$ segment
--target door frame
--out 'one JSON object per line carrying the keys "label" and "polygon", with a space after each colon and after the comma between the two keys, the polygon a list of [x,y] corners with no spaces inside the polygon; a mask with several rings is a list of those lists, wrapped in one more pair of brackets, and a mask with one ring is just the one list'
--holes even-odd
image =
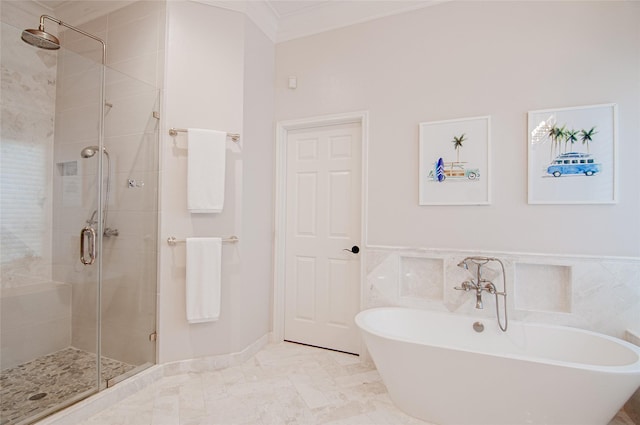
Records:
{"label": "door frame", "polygon": [[369,124],[368,111],[359,111],[348,113],[318,116],[294,120],[278,121],[276,125],[275,168],[275,208],[274,215],[275,219],[274,240],[274,273],[272,327],[272,342],[284,342],[285,314],[286,238],[286,215],[287,195],[286,190],[287,168],[287,143],[289,131],[342,124],[357,123],[361,126],[361,212],[360,216],[361,228],[361,249],[360,271],[359,276],[360,310],[364,304],[363,299],[364,294],[363,287],[365,268],[364,254],[368,245],[367,240],[368,149],[369,133],[368,128]]}

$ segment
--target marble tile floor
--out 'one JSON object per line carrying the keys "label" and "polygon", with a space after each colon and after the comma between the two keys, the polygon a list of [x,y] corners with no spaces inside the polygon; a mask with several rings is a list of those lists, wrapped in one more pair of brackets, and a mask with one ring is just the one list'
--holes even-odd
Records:
{"label": "marble tile floor", "polygon": [[[96,355],[73,347],[70,347],[14,367],[0,371],[0,425],[11,425],[16,424],[27,418],[56,406],[74,396],[94,388],[96,384]],[[133,369],[134,366],[108,358],[102,357],[102,376],[105,381]]]}
{"label": "marble tile floor", "polygon": [[[260,425],[284,424],[291,425],[367,425],[372,424],[433,425],[404,414],[394,406],[374,365],[361,362],[359,357],[290,343],[270,344],[245,363],[224,369],[166,376],[113,406],[78,424],[83,425],[237,425],[245,424]],[[634,425],[622,411],[609,425]]]}

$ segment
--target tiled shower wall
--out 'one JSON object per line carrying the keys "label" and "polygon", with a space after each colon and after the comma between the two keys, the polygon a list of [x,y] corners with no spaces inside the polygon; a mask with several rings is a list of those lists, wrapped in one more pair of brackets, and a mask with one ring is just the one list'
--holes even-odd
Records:
{"label": "tiled shower wall", "polygon": [[[384,306],[401,306],[455,313],[495,319],[496,309],[493,296],[483,292],[484,309],[475,309],[475,293],[454,290],[464,281],[475,276],[475,269],[467,271],[456,265],[467,256],[478,255],[500,258],[505,266],[508,314],[511,320],[572,326],[590,330],[621,338],[625,338],[625,331],[640,332],[640,312],[637,307],[640,303],[640,260],[623,258],[566,257],[506,253],[500,254],[375,247],[368,249],[365,256],[366,279],[363,297],[365,308]],[[493,261],[483,269],[483,276],[493,282],[500,292],[503,288],[501,267]]]}
{"label": "tiled shower wall", "polygon": [[36,3],[2,1],[0,7],[1,34],[0,63],[0,122],[2,185],[1,219],[0,328],[0,370],[68,346],[70,339],[71,311],[70,307],[71,293],[69,286],[52,283],[52,233],[53,186],[50,177],[52,173],[57,59],[56,53],[34,48],[24,43],[20,36],[23,28],[33,28],[39,15],[48,11]]}
{"label": "tiled shower wall", "polygon": [[39,14],[48,11],[43,7],[31,2],[22,3],[3,1],[0,10],[0,19],[2,23],[0,58],[1,81],[0,100],[2,151],[1,156],[3,201],[1,210],[2,222],[1,242],[2,256],[1,290],[51,282],[52,233],[51,229],[52,211],[52,185],[49,177],[52,172],[57,58],[56,53],[40,49],[30,48],[21,39],[20,35],[23,28],[33,28]]}

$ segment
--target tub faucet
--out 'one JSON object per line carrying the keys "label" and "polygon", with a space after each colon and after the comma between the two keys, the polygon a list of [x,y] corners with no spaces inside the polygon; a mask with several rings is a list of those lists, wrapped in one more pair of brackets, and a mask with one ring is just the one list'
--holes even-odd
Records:
{"label": "tub faucet", "polygon": [[491,291],[487,288],[491,287],[495,288],[491,282],[487,283],[484,288],[481,284],[476,283],[473,279],[462,282],[461,287],[454,287],[455,290],[462,290],[466,292],[472,290],[476,290],[476,302],[475,309],[483,309],[482,295],[482,291]]}
{"label": "tub faucet", "polygon": [[[475,277],[465,281],[458,287],[454,287],[455,290],[459,290],[467,292],[473,290],[475,291],[476,299],[475,309],[483,309],[482,291],[485,291],[496,297],[496,312],[499,326],[502,331],[506,331],[507,327],[506,288],[506,279],[504,266],[501,260],[491,257],[467,257],[456,265],[469,271],[469,264],[476,265],[476,273]],[[499,263],[502,270],[503,280],[503,291],[499,293],[494,284],[490,281],[482,277],[482,267],[491,261]],[[498,310],[498,299],[499,295],[503,299],[504,317],[504,326]]]}

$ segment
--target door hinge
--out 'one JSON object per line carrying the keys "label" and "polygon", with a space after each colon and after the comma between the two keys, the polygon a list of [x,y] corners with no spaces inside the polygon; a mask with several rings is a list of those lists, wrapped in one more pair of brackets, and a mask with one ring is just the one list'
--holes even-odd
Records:
{"label": "door hinge", "polygon": [[153,342],[157,341],[157,332],[152,332],[154,333],[149,334],[149,341]]}

